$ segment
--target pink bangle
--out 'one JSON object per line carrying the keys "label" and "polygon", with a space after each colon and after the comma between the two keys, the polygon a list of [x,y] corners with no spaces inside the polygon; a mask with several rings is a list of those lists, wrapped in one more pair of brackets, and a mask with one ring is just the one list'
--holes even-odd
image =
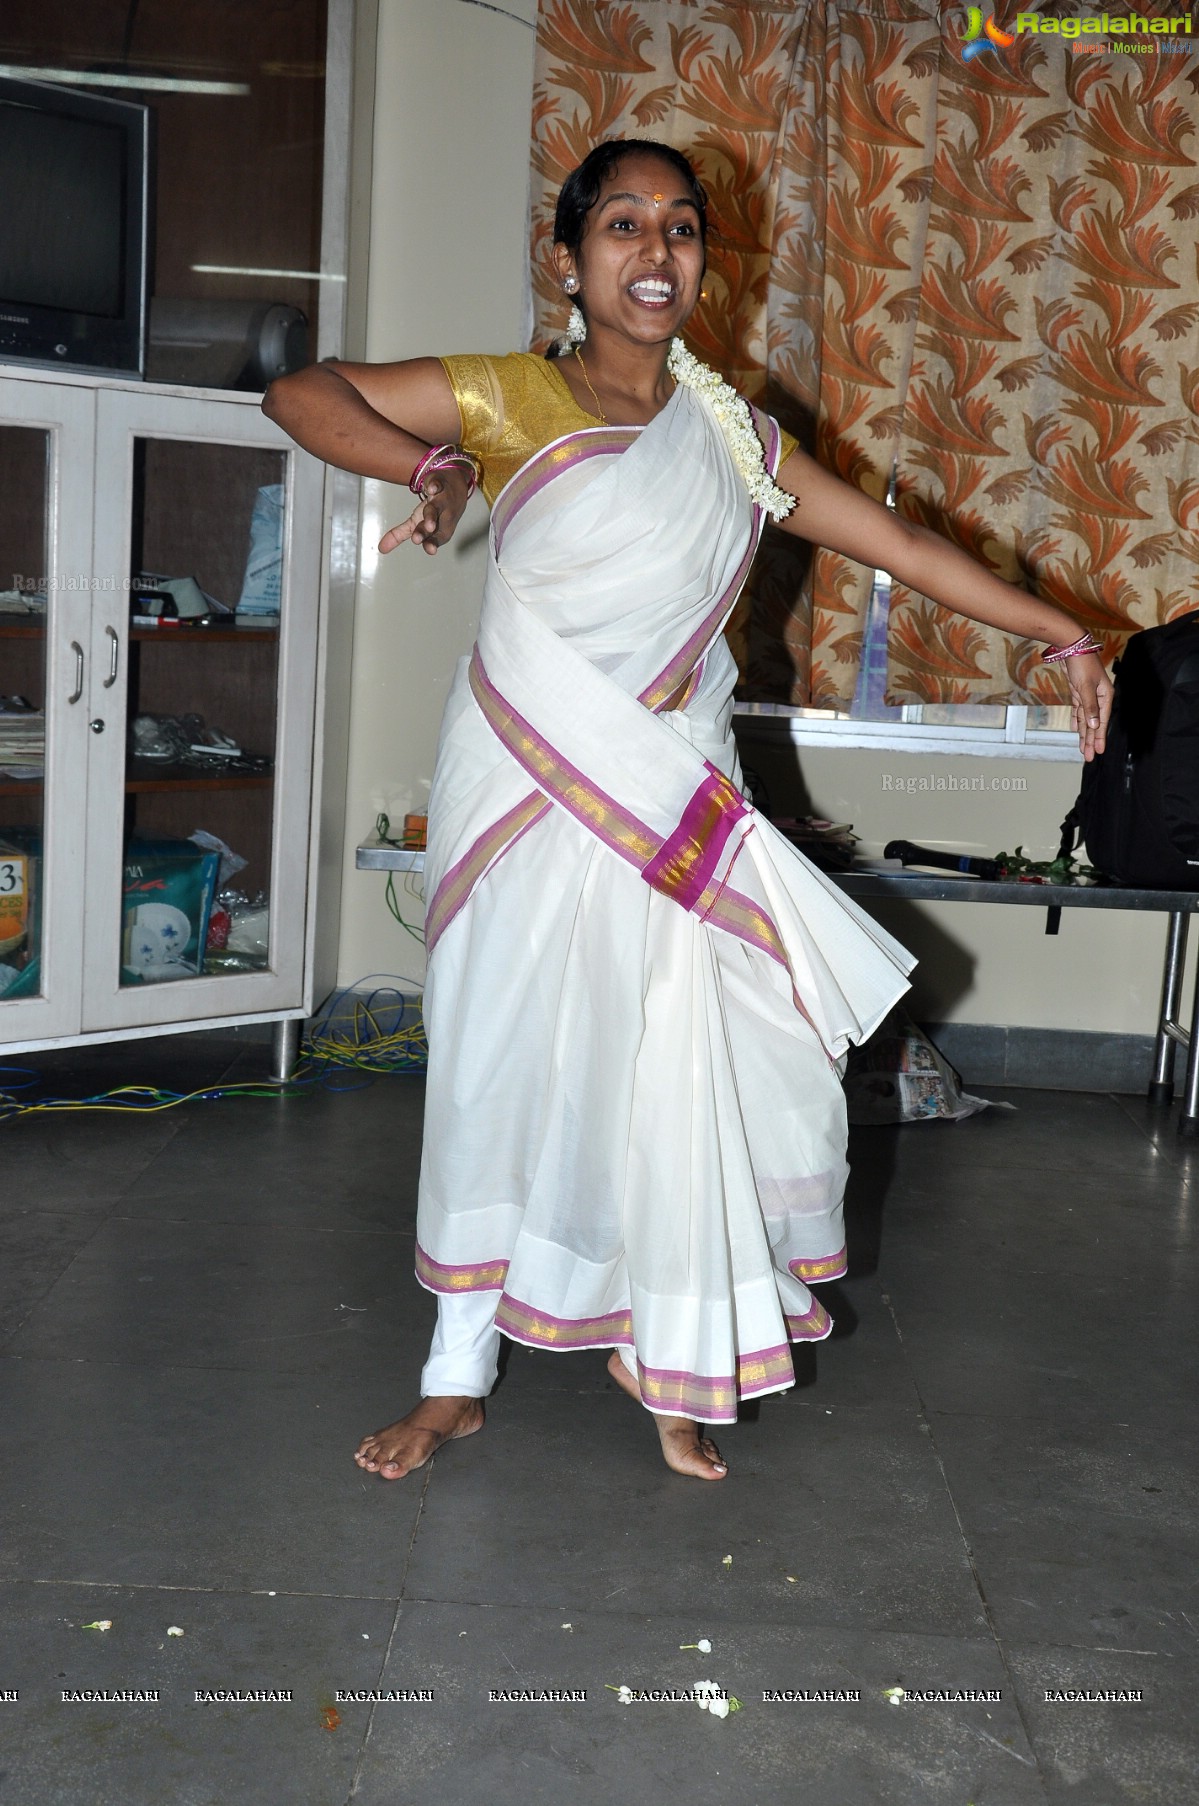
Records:
{"label": "pink bangle", "polygon": [[1087,631],[1076,641],[1068,646],[1060,647],[1052,646],[1041,653],[1042,661],[1046,663],[1055,663],[1072,657],[1103,650],[1101,644]]}
{"label": "pink bangle", "polygon": [[418,495],[422,495],[424,482],[437,470],[456,467],[468,469],[470,478],[468,496],[473,494],[478,482],[478,465],[474,457],[458,446],[444,444],[430,448],[413,472],[409,482],[410,491]]}

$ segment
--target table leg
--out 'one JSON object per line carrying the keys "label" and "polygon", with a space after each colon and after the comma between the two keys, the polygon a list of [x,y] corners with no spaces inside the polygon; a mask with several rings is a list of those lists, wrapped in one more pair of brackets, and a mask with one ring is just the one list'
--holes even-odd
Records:
{"label": "table leg", "polygon": [[1169,1105],[1173,1098],[1176,1042],[1166,1025],[1178,1023],[1189,921],[1184,912],[1172,912],[1169,916],[1158,1031],[1155,1045],[1153,1076],[1148,1093],[1149,1101],[1156,1104]]}
{"label": "table leg", "polygon": [[1197,977],[1192,1012],[1183,1106],[1179,1121],[1179,1134],[1189,1138],[1199,1138],[1199,977]]}
{"label": "table leg", "polygon": [[287,1084],[299,1059],[302,1022],[298,1017],[277,1021],[274,1025],[272,1038],[271,1081],[280,1084]]}

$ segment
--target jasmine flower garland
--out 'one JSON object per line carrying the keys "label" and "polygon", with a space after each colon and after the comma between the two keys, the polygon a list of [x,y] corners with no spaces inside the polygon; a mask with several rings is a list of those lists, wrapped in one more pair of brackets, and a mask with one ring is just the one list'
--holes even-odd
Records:
{"label": "jasmine flower garland", "polygon": [[[678,336],[672,340],[667,367],[676,384],[692,389],[707,401],[725,437],[731,454],[745,482],[752,501],[777,522],[791,512],[796,499],[777,486],[770,476],[749,405],[719,374],[696,358]],[[567,343],[573,347],[585,341],[587,334],[586,320],[577,305],[572,305],[565,336]]]}
{"label": "jasmine flower garland", "polygon": [[763,450],[748,403],[712,369],[698,360],[687,348],[681,338],[674,337],[666,366],[676,383],[691,389],[707,401],[724,435],[732,456],[745,481],[751,500],[762,508],[770,518],[777,521],[789,514],[795,505],[795,498],[775,485],[767,468]]}

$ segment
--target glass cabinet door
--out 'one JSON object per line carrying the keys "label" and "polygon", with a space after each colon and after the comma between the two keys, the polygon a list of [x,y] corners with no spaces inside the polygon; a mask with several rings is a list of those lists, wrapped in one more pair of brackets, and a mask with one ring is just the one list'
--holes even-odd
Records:
{"label": "glass cabinet door", "polygon": [[321,471],[247,402],[188,400],[186,436],[175,397],[124,393],[100,397],[99,454],[123,500],[110,521],[97,521],[97,563],[112,571],[114,587],[99,594],[93,620],[92,807],[89,811],[89,908],[85,1028],[159,1023],[293,1007],[301,1003],[315,682]]}
{"label": "glass cabinet door", "polygon": [[78,1027],[82,904],[79,839],[86,752],[84,703],[90,606],[90,495],[85,474],[91,439],[91,393],[0,377],[0,1041],[62,1033]]}

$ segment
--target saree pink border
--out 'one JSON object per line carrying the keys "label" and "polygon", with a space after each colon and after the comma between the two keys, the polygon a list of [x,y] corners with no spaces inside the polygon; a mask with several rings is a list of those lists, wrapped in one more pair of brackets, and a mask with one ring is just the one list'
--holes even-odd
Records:
{"label": "saree pink border", "polygon": [[[645,706],[657,710],[674,692],[685,677],[694,672],[743,586],[759,545],[765,522],[764,511],[755,503],[749,541],[743,558],[728,585],[709,614],[653,682],[640,694],[639,699]],[[772,476],[776,474],[777,458],[782,438],[775,422],[754,409],[756,418],[767,425],[766,459]]]}
{"label": "saree pink border", "polygon": [[441,935],[469,900],[477,884],[487,869],[553,808],[553,803],[539,791],[535,791],[486,828],[466,852],[444,876],[434,895],[426,917],[426,949],[431,953]]}
{"label": "saree pink border", "polygon": [[423,1287],[436,1292],[452,1293],[500,1290],[506,1278],[509,1264],[505,1258],[460,1265],[450,1265],[436,1261],[418,1243],[416,1247],[415,1264],[416,1277]]}
{"label": "saree pink border", "polygon": [[788,1262],[789,1272],[802,1281],[819,1281],[843,1276],[847,1270],[847,1249],[843,1246],[839,1251],[828,1256],[816,1259],[800,1258]]}
{"label": "saree pink border", "polygon": [[579,464],[600,456],[618,455],[637,439],[642,427],[597,427],[578,430],[555,441],[531,457],[512,477],[496,499],[492,512],[492,523],[497,559],[501,549],[503,537],[519,511],[557,476]]}
{"label": "saree pink border", "polygon": [[[735,1375],[704,1376],[684,1370],[649,1368],[638,1360],[638,1375],[644,1404],[661,1412],[690,1416],[707,1421],[734,1421],[738,1400],[788,1387],[795,1382],[789,1343],[827,1338],[833,1326],[831,1316],[815,1299],[809,1311],[801,1315],[788,1313],[785,1318],[789,1342],[737,1356]],[[575,1351],[633,1345],[631,1313],[625,1310],[571,1320],[537,1309],[502,1290],[510,1266],[506,1258],[454,1266],[436,1262],[417,1244],[416,1277],[427,1290],[450,1293],[501,1290],[494,1321],[501,1332],[525,1346],[551,1351]]]}
{"label": "saree pink border", "polygon": [[[548,813],[551,803],[532,795],[486,828],[444,877],[430,903],[425,927],[429,953],[468,900],[481,877]],[[505,531],[522,508],[560,473],[594,457],[620,454],[639,437],[640,427],[612,428],[600,427],[573,432],[539,451],[512,477],[495,501],[492,518],[497,557]],[[764,516],[755,504],[752,528],[745,555],[717,604],[686,643],[638,699],[657,713],[688,676],[692,684],[679,706],[689,700],[713,636],[743,584],[760,539]],[[775,475],[781,438],[775,422],[755,408],[755,419],[767,429],[767,465]]]}
{"label": "saree pink border", "polygon": [[515,1298],[505,1291],[497,1307],[495,1322],[500,1331],[525,1345],[546,1349],[584,1349],[596,1347],[611,1347],[619,1343],[632,1346],[631,1314],[625,1310],[588,1318],[566,1319],[537,1309]]}
{"label": "saree pink border", "polygon": [[788,1334],[792,1341],[822,1340],[827,1338],[833,1327],[833,1320],[822,1304],[814,1299],[809,1311],[801,1315],[787,1313],[786,1320]]}
{"label": "saree pink border", "polygon": [[708,887],[727,844],[738,824],[749,812],[744,800],[725,776],[709,764],[708,771],[688,803],[677,828],[662,843],[658,852],[642,870],[643,879],[688,910],[694,910]]}
{"label": "saree pink border", "polygon": [[566,759],[515,710],[489,680],[476,644],[469,667],[469,681],[475,699],[494,732],[512,756],[556,802],[613,851],[639,865],[651,858],[661,845],[661,838]]}

